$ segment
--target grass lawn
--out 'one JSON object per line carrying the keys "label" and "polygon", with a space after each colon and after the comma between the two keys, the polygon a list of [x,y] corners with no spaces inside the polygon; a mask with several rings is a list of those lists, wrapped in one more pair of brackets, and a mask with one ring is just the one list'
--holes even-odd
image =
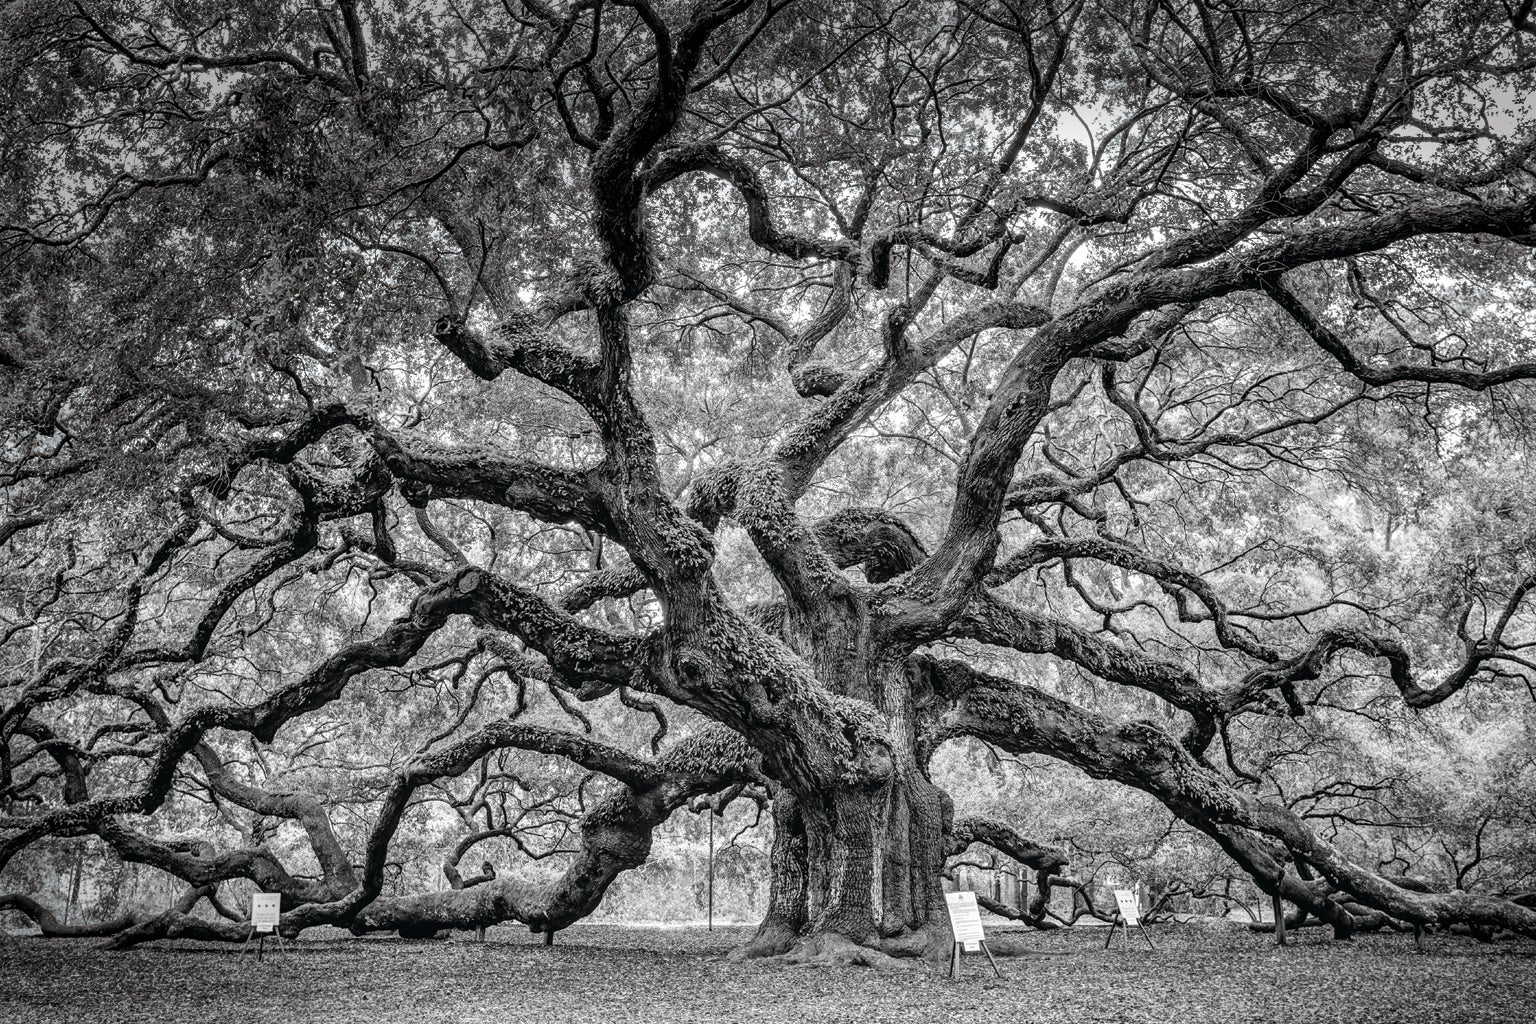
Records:
{"label": "grass lawn", "polygon": [[124,953],[95,951],[91,941],[22,939],[0,944],[0,1022],[290,1022],[308,1024],[432,1024],[436,1022],[803,1021],[1142,1021],[1177,1024],[1242,1021],[1414,1021],[1485,1021],[1514,1024],[1536,1021],[1536,942],[1480,945],[1471,939],[1431,935],[1420,953],[1406,936],[1366,936],[1336,945],[1315,929],[1303,932],[1287,950],[1240,929],[1175,926],[1155,929],[1157,952],[1119,940],[1105,952],[1102,929],[1019,935],[1022,954],[1000,960],[1004,978],[995,980],[982,957],[966,957],[958,984],[933,965],[906,962],[896,969],[795,968],[769,962],[733,963],[722,958],[750,929],[669,929],[582,925],[561,934],[552,948],[513,928],[493,929],[486,940],[407,941],[389,937],[289,942],[289,953],[258,965],[232,948],[183,942],[155,944]]}

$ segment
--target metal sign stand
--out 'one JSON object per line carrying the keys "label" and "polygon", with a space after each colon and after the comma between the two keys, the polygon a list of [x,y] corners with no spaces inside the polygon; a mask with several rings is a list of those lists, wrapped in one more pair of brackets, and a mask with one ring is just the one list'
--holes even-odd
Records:
{"label": "metal sign stand", "polygon": [[[952,951],[947,978],[952,980],[958,978],[960,964],[963,951],[962,947],[971,944],[954,941],[952,945]],[[993,970],[996,977],[1002,977],[993,956],[989,949],[985,940],[975,940],[975,943],[986,956]]]}
{"label": "metal sign stand", "polygon": [[1108,949],[1118,929],[1124,928],[1126,940],[1129,944],[1129,926],[1134,923],[1150,948],[1157,949],[1141,921],[1135,893],[1129,890],[1115,890],[1118,907],[1115,918],[1111,923],[1110,931],[1103,948]]}
{"label": "metal sign stand", "polygon": [[714,897],[714,864],[715,842],[715,812],[711,808],[708,812],[709,837],[708,852],[708,878],[707,901],[707,930],[712,932]]}
{"label": "metal sign stand", "polygon": [[252,903],[250,917],[250,930],[240,952],[242,958],[249,949],[252,938],[257,938],[256,960],[259,964],[263,959],[265,938],[270,934],[275,938],[279,951],[287,953],[286,945],[277,928],[280,917],[281,895],[274,893],[255,893],[252,897]]}
{"label": "metal sign stand", "polygon": [[958,978],[961,958],[964,952],[979,950],[985,954],[996,976],[1002,977],[994,958],[986,943],[974,892],[963,891],[945,894],[946,906],[953,938],[948,977],[953,980]]}
{"label": "metal sign stand", "polygon": [[243,957],[249,949],[252,937],[257,939],[257,944],[255,948],[256,962],[260,963],[263,959],[264,946],[265,938],[270,934],[275,940],[279,951],[284,953],[288,952],[282,936],[276,931],[260,931],[253,925],[245,941],[242,945],[240,956]]}

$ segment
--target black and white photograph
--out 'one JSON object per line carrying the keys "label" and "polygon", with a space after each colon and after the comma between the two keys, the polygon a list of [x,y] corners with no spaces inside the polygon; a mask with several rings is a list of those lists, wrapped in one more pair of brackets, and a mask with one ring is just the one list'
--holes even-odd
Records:
{"label": "black and white photograph", "polygon": [[0,1024],[335,1024],[1528,1022],[1536,1019],[1536,0],[0,0]]}

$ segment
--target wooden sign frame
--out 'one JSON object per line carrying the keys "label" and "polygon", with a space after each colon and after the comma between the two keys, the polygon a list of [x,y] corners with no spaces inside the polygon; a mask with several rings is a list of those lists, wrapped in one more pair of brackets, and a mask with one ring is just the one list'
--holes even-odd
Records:
{"label": "wooden sign frame", "polygon": [[977,947],[985,954],[996,976],[1001,977],[994,957],[987,945],[974,891],[959,891],[945,894],[946,908],[952,935],[951,955],[947,977],[952,980],[958,979],[961,957],[966,952],[975,952]]}

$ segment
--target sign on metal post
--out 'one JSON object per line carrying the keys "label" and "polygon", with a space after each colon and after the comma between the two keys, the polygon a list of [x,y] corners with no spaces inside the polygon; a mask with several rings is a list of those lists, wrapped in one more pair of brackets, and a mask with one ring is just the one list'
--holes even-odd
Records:
{"label": "sign on metal post", "polygon": [[1129,928],[1134,924],[1150,948],[1156,948],[1140,919],[1138,895],[1135,890],[1117,888],[1113,890],[1116,899],[1118,911],[1106,939],[1105,950],[1110,946],[1117,929],[1123,929],[1128,942],[1129,940]]}
{"label": "sign on metal post", "polygon": [[281,936],[277,931],[281,913],[281,894],[256,892],[252,895],[250,914],[250,931],[241,951],[242,957],[249,947],[251,938],[257,938],[256,955],[257,963],[262,961],[265,939],[270,933],[277,941],[280,949],[286,949]]}
{"label": "sign on metal post", "polygon": [[957,978],[962,952],[981,951],[986,955],[996,976],[1000,976],[995,960],[987,946],[975,893],[971,891],[945,893],[946,908],[953,937],[952,950],[948,977]]}

